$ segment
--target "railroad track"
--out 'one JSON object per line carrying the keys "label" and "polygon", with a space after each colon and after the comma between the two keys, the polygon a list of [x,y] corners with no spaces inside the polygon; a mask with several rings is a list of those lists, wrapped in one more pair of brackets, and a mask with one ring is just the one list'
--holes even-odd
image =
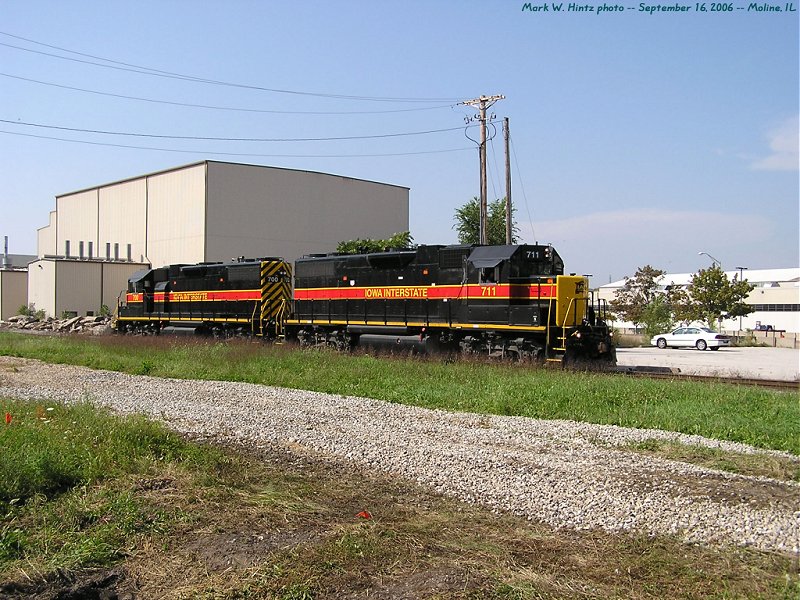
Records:
{"label": "railroad track", "polygon": [[679,369],[666,367],[632,366],[618,366],[614,371],[620,374],[633,377],[644,377],[654,379],[662,379],[692,381],[699,381],[713,383],[722,383],[741,386],[758,387],[784,391],[800,391],[800,381],[774,380],[734,377],[729,377],[683,374]]}

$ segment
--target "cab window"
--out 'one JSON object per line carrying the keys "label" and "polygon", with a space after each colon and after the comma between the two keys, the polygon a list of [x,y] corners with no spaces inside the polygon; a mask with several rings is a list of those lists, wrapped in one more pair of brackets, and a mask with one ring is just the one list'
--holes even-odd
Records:
{"label": "cab window", "polygon": [[496,284],[499,280],[500,270],[499,266],[495,267],[491,267],[485,268],[480,269],[479,283],[484,284]]}

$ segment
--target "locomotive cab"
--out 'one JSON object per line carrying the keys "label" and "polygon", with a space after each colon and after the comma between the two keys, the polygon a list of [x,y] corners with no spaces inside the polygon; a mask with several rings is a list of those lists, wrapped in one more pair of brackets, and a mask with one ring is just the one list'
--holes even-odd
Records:
{"label": "locomotive cab", "polygon": [[142,316],[154,311],[155,293],[158,284],[167,278],[167,271],[164,267],[159,269],[146,269],[137,271],[130,276],[128,282],[128,288],[124,303],[119,303],[117,314],[122,310],[129,315]]}

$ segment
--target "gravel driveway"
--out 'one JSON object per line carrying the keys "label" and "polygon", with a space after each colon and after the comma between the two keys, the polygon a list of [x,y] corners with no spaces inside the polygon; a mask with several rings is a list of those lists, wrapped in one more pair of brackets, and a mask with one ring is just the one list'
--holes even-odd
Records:
{"label": "gravel driveway", "polygon": [[124,413],[142,413],[163,421],[178,431],[261,446],[301,447],[308,451],[347,460],[358,466],[398,475],[462,500],[513,513],[554,526],[580,529],[599,528],[609,531],[636,530],[655,535],[672,534],[688,542],[739,545],[790,553],[800,553],[800,484],[759,477],[740,476],[624,451],[620,446],[647,439],[665,439],[747,453],[765,452],[744,445],[667,432],[514,417],[489,417],[429,410],[366,399],[240,383],[160,379],[61,365],[49,365],[26,359],[0,357],[0,396],[76,401],[86,399]]}

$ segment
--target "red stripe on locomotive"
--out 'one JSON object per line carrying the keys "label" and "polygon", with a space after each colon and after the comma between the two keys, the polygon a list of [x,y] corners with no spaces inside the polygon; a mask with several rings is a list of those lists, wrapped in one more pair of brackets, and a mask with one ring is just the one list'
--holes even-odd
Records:
{"label": "red stripe on locomotive", "polygon": [[526,285],[492,284],[492,285],[436,286],[405,287],[401,286],[326,288],[295,288],[294,300],[408,300],[421,299],[444,300],[488,298],[543,299],[556,298],[557,284]]}

